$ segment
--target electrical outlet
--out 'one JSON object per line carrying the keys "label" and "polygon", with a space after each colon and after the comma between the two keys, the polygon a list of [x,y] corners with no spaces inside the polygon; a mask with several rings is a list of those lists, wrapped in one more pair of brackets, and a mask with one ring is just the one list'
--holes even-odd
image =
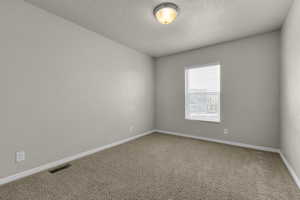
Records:
{"label": "electrical outlet", "polygon": [[228,129],[224,129],[224,134],[227,134],[225,135],[229,134],[229,130]]}
{"label": "electrical outlet", "polygon": [[25,160],[25,152],[23,151],[19,151],[17,152],[16,153],[16,162],[21,162]]}
{"label": "electrical outlet", "polygon": [[130,126],[129,129],[130,132],[133,132],[135,128],[134,126]]}

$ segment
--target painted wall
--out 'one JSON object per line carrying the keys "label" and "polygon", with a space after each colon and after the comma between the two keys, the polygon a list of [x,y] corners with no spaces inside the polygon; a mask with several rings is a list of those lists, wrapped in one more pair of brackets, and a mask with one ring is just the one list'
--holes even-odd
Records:
{"label": "painted wall", "polygon": [[300,177],[300,25],[300,2],[295,0],[293,6],[291,9],[289,14],[283,27],[282,34],[282,59],[281,82],[281,149],[286,158],[292,167],[295,171],[298,177]]}
{"label": "painted wall", "polygon": [[[199,49],[165,57],[157,58],[156,64],[156,128],[161,130],[170,131],[216,139],[226,140],[245,143],[255,145],[279,148],[279,80],[280,58],[280,32],[273,32],[267,34],[259,35],[244,39]],[[215,63],[221,61],[222,99],[221,123],[212,123],[197,121],[189,121],[184,119],[184,67],[199,64]],[[229,135],[222,134],[225,128],[229,129]]]}
{"label": "painted wall", "polygon": [[[154,71],[152,58],[110,40],[46,12],[20,0],[0,0],[0,25],[1,29],[0,40],[0,119],[1,123],[0,130],[1,137],[0,142],[0,178],[88,150],[142,133],[153,129],[154,91]],[[19,150],[24,150],[26,154],[26,162],[15,164],[15,153]],[[131,125],[135,126],[134,131],[128,131]]]}

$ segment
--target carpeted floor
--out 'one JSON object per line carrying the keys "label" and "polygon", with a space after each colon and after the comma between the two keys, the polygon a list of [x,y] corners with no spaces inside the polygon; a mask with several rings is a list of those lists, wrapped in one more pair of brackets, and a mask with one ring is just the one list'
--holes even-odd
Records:
{"label": "carpeted floor", "polygon": [[89,156],[71,163],[72,167],[53,174],[46,171],[0,187],[0,200],[6,200],[300,200],[300,193],[280,158],[278,154],[258,151],[185,138],[160,134],[153,134]]}

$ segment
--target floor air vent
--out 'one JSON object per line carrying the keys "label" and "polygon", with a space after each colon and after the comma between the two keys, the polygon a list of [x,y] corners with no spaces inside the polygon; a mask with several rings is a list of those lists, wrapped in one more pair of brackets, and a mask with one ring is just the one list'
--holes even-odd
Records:
{"label": "floor air vent", "polygon": [[67,163],[69,164],[62,165],[57,167],[50,170],[48,171],[53,174],[57,172],[61,171],[70,167],[71,167],[71,164]]}

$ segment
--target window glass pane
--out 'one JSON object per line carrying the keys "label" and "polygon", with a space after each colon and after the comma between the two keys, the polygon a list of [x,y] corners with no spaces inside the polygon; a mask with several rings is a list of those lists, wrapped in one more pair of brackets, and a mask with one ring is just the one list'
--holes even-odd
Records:
{"label": "window glass pane", "polygon": [[209,65],[211,66],[199,67],[195,67],[186,69],[186,119],[198,120],[220,122],[220,65]]}

